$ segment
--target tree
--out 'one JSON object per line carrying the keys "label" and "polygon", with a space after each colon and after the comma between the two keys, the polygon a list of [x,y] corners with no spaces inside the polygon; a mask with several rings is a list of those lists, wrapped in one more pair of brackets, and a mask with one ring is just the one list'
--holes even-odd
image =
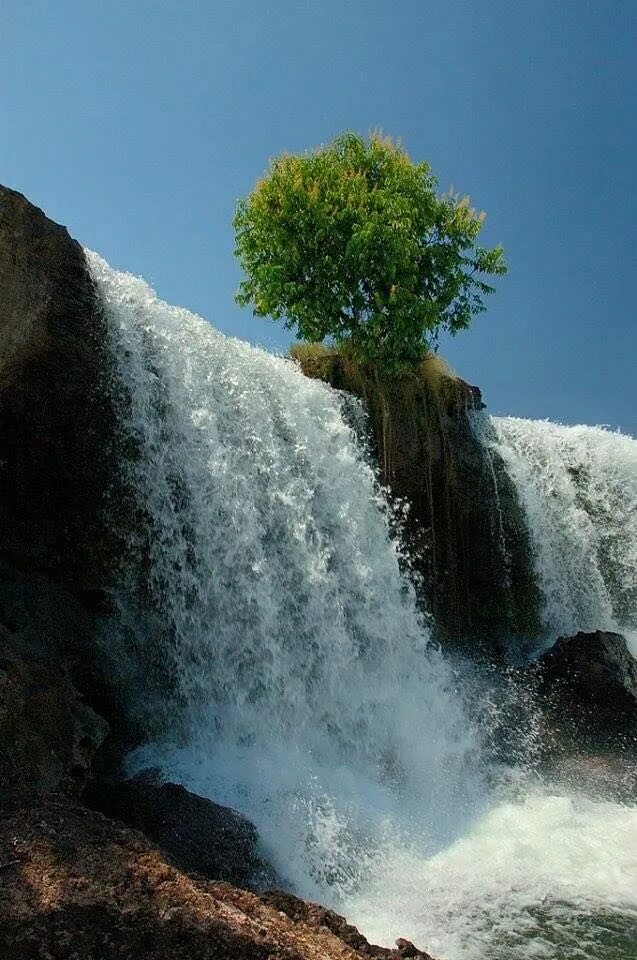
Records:
{"label": "tree", "polygon": [[348,132],[327,145],[307,154],[278,156],[248,197],[239,201],[234,220],[237,256],[246,274],[236,294],[239,305],[253,304],[254,315],[280,319],[303,340],[322,343],[326,338],[349,350],[356,360],[375,362],[388,373],[417,362],[436,345],[441,330],[454,334],[468,327],[473,316],[484,309],[484,296],[494,291],[484,278],[507,272],[501,245],[487,250],[476,243],[486,215],[472,210],[468,198],[450,194],[438,196],[429,163],[413,163],[400,144],[375,133],[367,139]]}

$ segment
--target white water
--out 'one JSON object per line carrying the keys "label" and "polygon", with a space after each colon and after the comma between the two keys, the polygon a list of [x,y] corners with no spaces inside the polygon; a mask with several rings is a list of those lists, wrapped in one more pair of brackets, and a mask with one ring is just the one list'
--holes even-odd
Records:
{"label": "white water", "polygon": [[556,900],[564,901],[557,912],[572,917],[575,908],[636,909],[637,878],[626,835],[637,827],[634,811],[619,804],[570,798],[546,789],[497,785],[481,754],[480,731],[471,719],[460,682],[433,647],[416,611],[412,587],[400,575],[397,548],[390,538],[387,511],[354,427],[361,409],[323,384],[305,379],[293,364],[220,334],[201,319],[161,302],[143,281],[111,270],[97,255],[88,255],[109,318],[117,375],[131,396],[122,406],[127,429],[139,452],[127,468],[146,509],[148,529],[130,544],[130,562],[147,550],[146,586],[155,617],[165,630],[139,636],[145,621],[134,612],[139,581],[132,567],[121,594],[122,619],[173,676],[172,734],[137,751],[130,769],[159,764],[165,775],[243,811],[258,825],[266,854],[284,880],[300,893],[336,906],[369,935],[389,944],[399,935],[413,938],[443,959],[559,954],[541,951],[563,921],[552,912],[553,933],[536,929],[504,954],[498,945],[503,931],[530,930],[525,910]]}
{"label": "white water", "polygon": [[496,447],[502,456],[515,483],[527,515],[535,556],[535,568],[544,601],[544,631],[547,640],[573,635],[579,631],[614,630],[629,635],[637,629],[637,441],[628,436],[599,427],[571,426],[508,417],[492,419]]}

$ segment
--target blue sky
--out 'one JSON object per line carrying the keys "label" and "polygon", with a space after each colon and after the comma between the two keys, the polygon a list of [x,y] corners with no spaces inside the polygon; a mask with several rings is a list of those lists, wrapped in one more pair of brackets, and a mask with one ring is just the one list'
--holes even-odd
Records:
{"label": "blue sky", "polygon": [[488,213],[485,241],[504,243],[511,270],[470,332],[442,342],[441,350],[461,376],[481,386],[491,412],[611,425],[637,433],[635,302],[637,270],[635,163],[637,143],[637,1],[621,0],[279,0],[4,0],[0,14],[0,180],[22,192],[114,265],[145,276],[164,298],[198,311],[223,330],[281,350],[289,339],[281,328],[233,305],[239,273],[233,258],[232,214],[237,198],[248,192],[273,155],[312,147],[349,128],[364,132],[378,127],[402,140],[414,159],[429,159],[443,189],[453,185]]}

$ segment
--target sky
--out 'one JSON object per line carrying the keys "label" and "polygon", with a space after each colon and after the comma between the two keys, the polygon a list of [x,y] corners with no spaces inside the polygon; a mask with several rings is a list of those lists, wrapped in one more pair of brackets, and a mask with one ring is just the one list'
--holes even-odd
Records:
{"label": "sky", "polygon": [[400,139],[414,160],[429,160],[443,192],[453,186],[488,214],[483,241],[504,244],[510,269],[470,331],[442,340],[440,350],[460,376],[480,386],[491,413],[605,424],[637,435],[635,297],[637,270],[635,159],[637,152],[637,0],[233,0],[0,0],[0,182],[19,190],[114,266],[144,276],[164,299],[195,310],[224,331],[281,352],[291,339],[281,326],[236,306],[233,297],[240,275],[233,253],[232,211],[277,154],[311,149],[349,128],[364,134],[378,128]]}

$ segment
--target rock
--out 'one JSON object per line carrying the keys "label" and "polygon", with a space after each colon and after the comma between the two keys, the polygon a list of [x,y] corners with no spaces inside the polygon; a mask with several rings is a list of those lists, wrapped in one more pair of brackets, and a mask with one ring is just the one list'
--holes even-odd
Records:
{"label": "rock", "polygon": [[617,748],[634,753],[637,734],[637,662],[628,649],[625,639],[617,634],[598,631],[594,633],[579,633],[573,637],[561,639],[539,659],[536,668],[539,674],[539,693],[554,742],[568,749],[576,747],[579,752],[589,750],[592,746]]}
{"label": "rock", "polygon": [[436,635],[448,649],[458,649],[489,660],[502,661],[516,639],[521,646],[534,642],[539,630],[539,599],[526,520],[515,489],[500,459],[481,442],[476,418],[483,404],[479,390],[455,376],[438,357],[427,358],[419,368],[386,381],[373,368],[354,363],[337,353],[298,347],[291,350],[307,376],[324,380],[363,399],[368,411],[372,443],[378,461],[381,481],[396,502],[410,505],[401,525],[402,539],[408,550],[422,604],[434,618]]}
{"label": "rock", "polygon": [[78,592],[101,587],[107,559],[103,547],[108,534],[103,508],[105,491],[112,481],[112,466],[107,455],[114,418],[109,396],[106,327],[81,246],[20,194],[0,185],[0,435],[3,439],[0,466],[0,528],[3,532],[2,552],[22,569],[35,570]]}
{"label": "rock", "polygon": [[138,777],[119,783],[93,785],[85,797],[86,802],[108,816],[141,831],[162,849],[180,869],[201,874],[211,879],[222,880],[244,887],[263,886],[273,882],[274,874],[258,853],[258,835],[255,827],[239,813],[190,792],[180,785],[169,783],[158,784]]}
{"label": "rock", "polygon": [[27,660],[15,656],[0,635],[0,807],[24,803],[39,795],[57,791],[77,796],[85,785],[95,753],[108,734],[107,723],[82,701],[77,691],[60,668],[47,661]]}
{"label": "rock", "polygon": [[107,600],[122,551],[122,538],[111,509],[114,503],[122,515],[131,505],[119,476],[117,418],[114,405],[107,328],[81,246],[22,195],[0,185],[0,504],[0,621],[17,656],[47,658],[64,666],[89,702],[116,723],[122,722],[120,683],[103,664],[97,639],[110,612]]}
{"label": "rock", "polygon": [[370,957],[397,958],[402,954],[375,947],[380,953],[353,947],[324,923],[319,929],[310,915],[294,917],[254,893],[187,875],[172,866],[140,834],[112,822],[100,814],[70,804],[49,802],[0,816],[0,956],[18,960],[90,960],[185,960],[319,960],[363,960]]}
{"label": "rock", "polygon": [[[130,529],[142,527],[135,491],[121,469],[125,450],[132,455],[130,439],[123,436],[119,409],[128,399],[116,373],[109,343],[108,326],[81,246],[22,195],[0,185],[0,532],[0,619],[16,656],[43,658],[62,665],[88,703],[109,722],[114,738],[124,745],[119,752],[139,742],[147,732],[148,716],[139,717],[136,704],[165,701],[166,671],[161,670],[161,659],[146,653],[152,646],[151,629],[142,630],[145,643],[139,645],[114,616],[122,560],[130,546]],[[144,685],[145,698],[130,695]]]}
{"label": "rock", "polygon": [[370,944],[364,936],[342,916],[318,904],[305,901],[279,890],[273,890],[260,895],[263,901],[298,924],[302,924],[316,930],[328,930],[359,955],[376,960],[398,960],[398,958],[420,958],[420,960],[432,960],[430,955],[418,949],[410,941],[400,938],[396,941],[396,949],[388,948]]}

